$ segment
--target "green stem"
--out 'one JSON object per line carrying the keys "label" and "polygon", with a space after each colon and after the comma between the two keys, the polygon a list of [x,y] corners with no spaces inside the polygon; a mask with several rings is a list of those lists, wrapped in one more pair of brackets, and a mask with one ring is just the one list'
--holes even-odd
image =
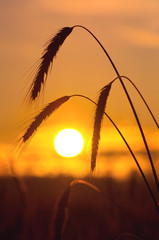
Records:
{"label": "green stem", "polygon": [[124,90],[128,100],[133,112],[135,118],[141,134],[147,153],[151,166],[155,181],[158,192],[159,192],[159,183],[155,168],[153,162],[151,155],[146,139],[141,125],[137,114],[131,99],[126,88],[124,83],[114,63],[108,53],[100,42],[90,30],[85,27],[81,25],[76,25],[72,27],[74,28],[76,27],[80,27],[84,29],[92,35],[93,37],[98,43],[101,47],[104,52],[109,60],[117,75]]}
{"label": "green stem", "polygon": [[[136,163],[139,170],[144,180],[150,194],[152,198],[156,208],[159,213],[159,210],[157,202],[154,196],[150,186],[141,167],[132,150],[125,138],[117,126],[114,122],[106,112],[104,112],[105,115],[113,125],[116,129],[125,143],[128,149],[135,161],[135,163]],[[93,100],[86,96],[78,94],[74,94],[69,97],[81,97],[86,99],[90,101],[94,104],[97,105]]]}

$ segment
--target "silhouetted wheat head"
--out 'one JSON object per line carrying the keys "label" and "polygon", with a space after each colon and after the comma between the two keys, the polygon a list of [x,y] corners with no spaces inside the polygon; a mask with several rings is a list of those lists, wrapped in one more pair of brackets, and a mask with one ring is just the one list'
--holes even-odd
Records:
{"label": "silhouetted wheat head", "polygon": [[39,66],[38,70],[31,86],[29,91],[29,95],[30,101],[34,101],[38,96],[40,93],[42,85],[44,85],[47,77],[48,71],[50,66],[53,62],[53,60],[57,53],[60,47],[68,36],[72,31],[73,28],[68,27],[64,27],[52,38],[49,44],[44,51],[44,52],[41,58],[41,62]]}
{"label": "silhouetted wheat head", "polygon": [[50,103],[36,116],[34,120],[30,125],[22,137],[22,139],[21,137],[23,143],[24,143],[34,134],[37,129],[46,118],[47,118],[57,109],[63,104],[68,101],[70,97],[69,96],[65,96],[60,98],[59,98],[56,100]]}
{"label": "silhouetted wheat head", "polygon": [[94,125],[93,131],[92,144],[91,162],[91,170],[93,171],[96,165],[96,158],[98,150],[98,148],[100,137],[100,132],[102,119],[104,114],[107,100],[111,87],[112,81],[111,83],[107,85],[103,88],[102,89],[98,100],[95,114]]}

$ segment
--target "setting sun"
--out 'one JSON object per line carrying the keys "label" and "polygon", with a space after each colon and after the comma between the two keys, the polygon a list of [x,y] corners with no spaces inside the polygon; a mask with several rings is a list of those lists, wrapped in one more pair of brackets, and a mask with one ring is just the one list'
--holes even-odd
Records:
{"label": "setting sun", "polygon": [[77,155],[82,151],[84,143],[82,135],[77,131],[73,129],[63,129],[65,130],[61,130],[56,136],[54,141],[54,145],[56,152],[60,155],[64,157],[73,157]]}

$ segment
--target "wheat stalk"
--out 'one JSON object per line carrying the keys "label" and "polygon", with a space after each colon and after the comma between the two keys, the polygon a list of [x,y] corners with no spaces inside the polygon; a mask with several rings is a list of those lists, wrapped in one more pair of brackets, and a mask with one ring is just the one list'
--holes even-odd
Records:
{"label": "wheat stalk", "polygon": [[40,93],[42,85],[44,85],[45,84],[48,73],[49,68],[50,66],[53,62],[53,60],[57,53],[60,47],[72,31],[73,28],[68,27],[64,27],[51,39],[49,44],[45,49],[43,54],[40,60],[41,60],[41,62],[38,68],[38,70],[36,74],[32,84],[31,85],[29,92],[28,91],[30,101],[34,101],[38,96]]}
{"label": "wheat stalk", "polygon": [[143,101],[151,116],[158,129],[159,129],[159,125],[155,117],[150,108],[145,99],[137,87],[131,79],[125,76],[121,76],[121,78],[127,79],[133,86],[136,90]]}
{"label": "wheat stalk", "polygon": [[37,129],[45,119],[46,119],[56,110],[63,104],[68,101],[70,97],[69,96],[65,96],[60,98],[59,98],[54,101],[50,103],[36,116],[34,120],[30,125],[22,137],[22,139],[21,137],[23,143],[24,143],[34,134]]}
{"label": "wheat stalk", "polygon": [[[147,102],[143,96],[141,92],[134,83],[131,79],[126,76],[121,75],[120,77],[123,79],[125,79],[129,81],[135,89],[139,95],[146,107],[149,112],[149,113],[151,116],[154,122],[158,129],[159,129],[159,124],[156,119],[149,106]],[[112,81],[115,81],[120,78],[118,77],[117,77]]]}

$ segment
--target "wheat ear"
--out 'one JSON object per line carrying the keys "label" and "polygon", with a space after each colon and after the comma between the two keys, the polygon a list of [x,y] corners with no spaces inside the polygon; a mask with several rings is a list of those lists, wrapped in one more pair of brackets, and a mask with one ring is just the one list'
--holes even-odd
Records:
{"label": "wheat ear", "polygon": [[103,88],[102,89],[100,93],[100,94],[97,105],[95,115],[93,131],[92,144],[91,162],[91,167],[92,173],[96,165],[96,157],[97,155],[99,142],[100,138],[100,134],[101,124],[105,109],[107,100],[111,87],[112,82],[111,82]]}
{"label": "wheat ear", "polygon": [[46,119],[56,110],[64,103],[69,100],[70,97],[69,96],[65,96],[60,98],[59,98],[54,101],[50,103],[36,116],[34,120],[30,125],[22,137],[22,139],[21,137],[23,143],[24,143],[34,134],[37,129],[45,119]]}
{"label": "wheat ear", "polygon": [[51,39],[49,44],[45,49],[43,54],[40,60],[41,61],[34,79],[29,91],[29,93],[28,91],[30,101],[34,101],[38,96],[40,93],[42,86],[43,85],[45,84],[48,73],[49,68],[50,66],[53,62],[53,60],[57,53],[60,47],[72,31],[73,28],[68,27],[64,27]]}

